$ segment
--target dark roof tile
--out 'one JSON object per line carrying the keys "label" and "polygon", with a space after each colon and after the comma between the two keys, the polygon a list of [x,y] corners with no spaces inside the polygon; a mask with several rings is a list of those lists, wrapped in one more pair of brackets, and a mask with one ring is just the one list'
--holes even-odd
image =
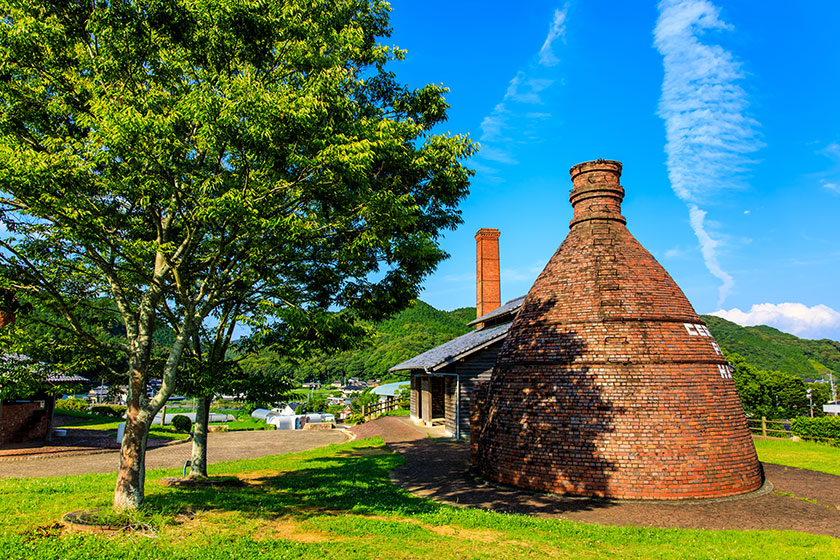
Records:
{"label": "dark roof tile", "polygon": [[520,308],[526,296],[524,295],[507,302],[500,307],[470,322],[468,325],[471,326],[488,321],[506,314],[513,314]]}
{"label": "dark roof tile", "polygon": [[420,369],[426,369],[433,370],[451,363],[463,356],[474,352],[503,338],[507,333],[511,325],[511,321],[503,324],[472,331],[414,357],[393,367],[389,371]]}

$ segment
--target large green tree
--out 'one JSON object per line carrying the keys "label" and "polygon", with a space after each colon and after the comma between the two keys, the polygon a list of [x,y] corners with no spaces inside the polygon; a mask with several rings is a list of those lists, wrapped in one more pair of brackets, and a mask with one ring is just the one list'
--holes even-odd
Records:
{"label": "large green tree", "polygon": [[797,416],[809,415],[809,403],[806,392],[806,386],[802,379],[788,373],[777,371],[771,371],[761,370],[749,363],[739,354],[727,354],[728,360],[735,366],[734,379],[738,393],[745,411],[749,414],[756,417],[764,416],[770,418],[791,418]]}
{"label": "large green tree", "polygon": [[[117,509],[138,507],[144,498],[145,447],[149,424],[174,390],[179,363],[196,331],[233,296],[247,291],[273,320],[263,327],[286,346],[346,328],[358,319],[379,320],[416,298],[420,282],[445,255],[437,243],[441,231],[459,224],[458,203],[467,194],[470,172],[460,163],[475,150],[468,138],[431,134],[447,113],[443,87],[431,86],[413,90],[399,84],[388,66],[403,54],[378,42],[389,34],[387,4],[376,0],[276,0],[34,1],[0,0],[0,219],[7,233],[0,237],[1,285],[61,318],[82,343],[122,354],[127,362],[128,408],[114,500]],[[124,341],[101,336],[76,317],[80,304],[104,297],[112,298],[125,329]],[[154,360],[154,333],[166,314],[176,336],[160,360]],[[153,376],[163,379],[159,392],[147,399],[147,380]]]}

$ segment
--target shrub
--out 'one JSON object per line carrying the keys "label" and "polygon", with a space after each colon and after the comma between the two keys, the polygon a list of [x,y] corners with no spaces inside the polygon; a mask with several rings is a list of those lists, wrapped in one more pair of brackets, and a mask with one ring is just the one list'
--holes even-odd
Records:
{"label": "shrub", "polygon": [[178,414],[174,416],[171,421],[171,424],[176,431],[184,433],[189,433],[192,426],[192,422],[188,416]]}
{"label": "shrub", "polygon": [[79,412],[87,412],[89,404],[85,400],[77,399],[69,398],[71,399],[65,399],[57,400],[55,404],[56,410],[65,410]]}
{"label": "shrub", "polygon": [[791,430],[794,435],[805,438],[817,439],[824,441],[830,441],[836,444],[840,444],[840,417],[834,416],[826,416],[822,417],[798,417],[793,419],[791,423]]}
{"label": "shrub", "polygon": [[126,407],[118,405],[93,405],[90,409],[91,413],[118,418],[122,418],[126,411]]}
{"label": "shrub", "polygon": [[344,422],[347,424],[360,424],[364,422],[364,416],[361,414],[351,414],[345,418]]}

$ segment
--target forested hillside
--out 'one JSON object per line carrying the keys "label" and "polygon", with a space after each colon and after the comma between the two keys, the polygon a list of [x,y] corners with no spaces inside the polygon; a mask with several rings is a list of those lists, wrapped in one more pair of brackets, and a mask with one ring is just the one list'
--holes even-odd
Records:
{"label": "forested hillside", "polygon": [[[438,310],[419,300],[413,307],[405,310],[392,319],[372,326],[373,334],[367,345],[361,349],[332,356],[318,356],[298,365],[287,364],[268,352],[247,361],[246,366],[268,372],[290,375],[301,381],[326,381],[354,377],[369,379],[386,377],[390,367],[469,331],[467,323],[475,318],[475,308],[462,308],[447,312]],[[718,317],[702,316],[718,343],[727,353],[739,355],[759,370],[780,371],[805,379],[822,379],[824,370],[835,372],[835,379],[840,378],[840,343],[829,340],[805,340],[767,326],[743,327]]]}
{"label": "forested hillside", "polygon": [[703,319],[721,347],[728,352],[738,354],[746,359],[749,363],[762,370],[781,371],[806,379],[821,379],[825,370],[833,371],[836,379],[840,370],[840,342],[826,339],[818,340],[801,339],[768,326],[742,327],[734,323],[715,316],[703,315]]}
{"label": "forested hillside", "polygon": [[263,353],[257,357],[247,360],[244,366],[270,373],[289,375],[300,381],[316,381],[327,382],[332,380],[355,377],[365,380],[389,376],[388,369],[407,359],[441,344],[469,331],[467,323],[475,318],[475,308],[461,308],[450,312],[440,311],[420,300],[415,305],[398,314],[394,318],[372,326],[373,334],[368,344],[361,349],[332,356],[320,355],[298,365],[287,364],[270,353]]}

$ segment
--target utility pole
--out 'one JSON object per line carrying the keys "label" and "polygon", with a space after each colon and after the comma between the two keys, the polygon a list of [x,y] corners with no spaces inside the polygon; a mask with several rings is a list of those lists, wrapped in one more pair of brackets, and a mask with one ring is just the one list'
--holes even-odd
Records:
{"label": "utility pole", "polygon": [[838,400],[835,386],[832,372],[829,372],[830,383],[831,387],[832,403],[837,403]]}
{"label": "utility pole", "polygon": [[810,417],[814,418],[813,402],[812,393],[812,389],[808,388],[810,389],[807,389],[806,394],[809,400],[810,416]]}

